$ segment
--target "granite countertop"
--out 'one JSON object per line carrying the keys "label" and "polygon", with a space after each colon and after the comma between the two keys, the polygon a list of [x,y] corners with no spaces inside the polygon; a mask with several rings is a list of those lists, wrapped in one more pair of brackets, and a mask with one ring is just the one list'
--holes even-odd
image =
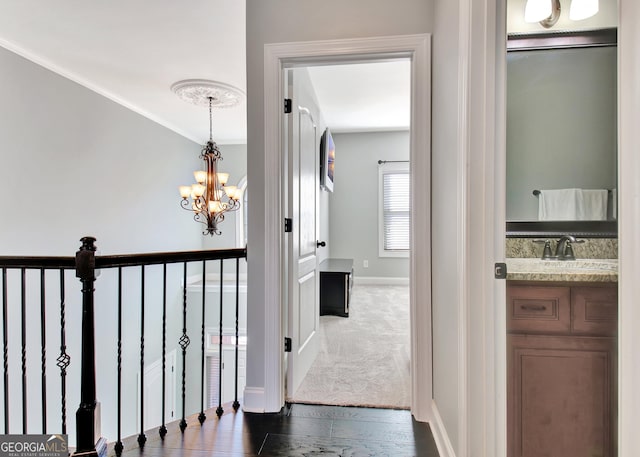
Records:
{"label": "granite countertop", "polygon": [[535,258],[507,258],[507,280],[546,281],[594,282],[617,282],[618,274],[618,259],[580,259],[572,261],[546,260]]}

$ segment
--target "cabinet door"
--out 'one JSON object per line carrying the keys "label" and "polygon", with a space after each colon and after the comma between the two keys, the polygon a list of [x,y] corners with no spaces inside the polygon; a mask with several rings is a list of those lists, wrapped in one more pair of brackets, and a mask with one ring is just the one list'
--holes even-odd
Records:
{"label": "cabinet door", "polygon": [[610,287],[573,287],[571,291],[572,321],[572,333],[576,334],[580,333],[596,336],[613,336],[617,335],[618,314],[617,310],[618,306],[617,291],[616,286]]}
{"label": "cabinet door", "polygon": [[615,417],[615,383],[616,355],[614,338],[522,335],[508,335],[508,413],[509,457],[615,457],[615,442],[613,417]]}

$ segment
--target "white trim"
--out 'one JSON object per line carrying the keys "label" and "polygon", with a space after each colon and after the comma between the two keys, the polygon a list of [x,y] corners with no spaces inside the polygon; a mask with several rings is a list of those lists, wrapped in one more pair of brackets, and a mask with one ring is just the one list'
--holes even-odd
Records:
{"label": "white trim", "polygon": [[243,393],[242,411],[250,413],[264,413],[269,411],[265,409],[264,405],[266,404],[265,395],[265,389],[261,387],[251,387],[245,386]]}
{"label": "white trim", "polygon": [[505,233],[504,222],[504,156],[503,125],[498,125],[498,119],[504,120],[503,106],[505,85],[502,63],[506,38],[505,3],[494,0],[460,0],[459,61],[459,151],[458,178],[462,196],[458,223],[460,250],[458,260],[464,290],[461,294],[459,333],[460,358],[459,363],[458,441],[456,449],[459,457],[477,456],[502,457],[506,456],[506,406],[505,322],[495,322],[504,312],[505,294],[500,295],[501,286],[495,286],[492,264],[502,259]]}
{"label": "white trim", "polygon": [[471,0],[461,0],[459,4],[458,33],[458,114],[456,156],[456,177],[459,196],[456,209],[457,219],[456,227],[457,251],[457,261],[456,268],[458,285],[456,299],[458,320],[458,345],[459,353],[457,361],[458,380],[457,427],[458,440],[457,445],[459,456],[467,457],[469,453],[468,444],[468,423],[470,419],[468,415],[468,349],[467,345],[469,328],[468,321],[468,263],[469,221],[468,217],[469,199],[469,175],[468,165],[470,158],[469,117],[470,116],[469,97],[470,62],[471,58]]}
{"label": "white trim", "polygon": [[439,457],[456,457],[453,447],[435,402],[433,402],[431,408],[432,419],[431,419],[430,423],[432,434],[438,450]]}
{"label": "white trim", "polygon": [[637,304],[637,279],[640,274],[640,238],[638,234],[640,222],[640,156],[637,151],[640,140],[640,131],[637,127],[640,123],[640,97],[638,56],[640,52],[640,3],[636,0],[619,0],[618,61],[618,85],[619,151],[618,155],[619,241],[619,315],[618,358],[619,362],[618,409],[618,452],[620,457],[638,456],[638,429],[640,425],[640,365],[637,361],[640,344],[640,308]]}
{"label": "white trim", "polygon": [[412,361],[412,411],[417,420],[427,420],[432,395],[431,332],[430,207],[430,128],[431,124],[430,79],[430,57],[431,35],[416,35],[272,44],[265,45],[264,77],[265,163],[264,173],[265,185],[265,206],[274,210],[266,212],[265,221],[265,329],[265,399],[271,409],[284,404],[283,365],[285,356],[281,350],[283,334],[282,317],[286,309],[281,301],[282,293],[283,264],[281,256],[285,246],[281,237],[282,179],[282,119],[283,79],[282,70],[284,66],[337,61],[371,61],[402,57],[412,59],[411,119],[414,126],[410,134],[412,193],[421,197],[412,199],[412,249],[415,254],[410,257]]}
{"label": "white trim", "polygon": [[410,279],[407,277],[364,277],[356,276],[354,279],[354,285],[387,285],[410,286]]}
{"label": "white trim", "polygon": [[240,180],[237,185],[238,189],[240,189],[241,193],[239,200],[241,202],[241,206],[235,218],[236,226],[236,238],[235,243],[236,247],[243,248],[246,246],[244,228],[244,221],[246,208],[244,203],[245,192],[247,188],[247,177],[245,174]]}
{"label": "white trim", "polygon": [[284,98],[284,82],[280,57],[271,45],[265,45],[264,64],[264,188],[264,206],[270,211],[265,211],[264,230],[265,261],[264,278],[264,307],[265,311],[264,336],[265,377],[262,398],[265,410],[271,412],[279,411],[284,403],[284,353],[282,349],[284,335],[283,314],[284,280],[283,268],[286,264],[286,243],[282,235],[282,222],[283,214],[282,195],[284,170],[283,137],[282,102]]}
{"label": "white trim", "polygon": [[[506,49],[506,2],[497,2],[490,7],[495,8],[495,25],[487,27],[495,31],[495,63],[494,86],[495,96],[491,99],[495,100],[495,142],[492,149],[494,153],[493,168],[494,172],[493,179],[489,176],[493,183],[493,220],[495,225],[489,235],[493,232],[493,260],[484,258],[487,263],[505,261],[506,221]],[[488,383],[488,389],[493,388],[486,406],[493,410],[486,413],[487,421],[492,421],[487,428],[489,434],[488,439],[487,454],[496,457],[507,457],[507,406],[506,393],[507,389],[506,322],[506,281],[490,279],[493,283],[493,298],[494,309],[493,318],[488,312],[485,318],[485,324],[488,341],[486,352],[489,357],[493,354],[495,365]],[[491,255],[490,247],[486,255]]]}

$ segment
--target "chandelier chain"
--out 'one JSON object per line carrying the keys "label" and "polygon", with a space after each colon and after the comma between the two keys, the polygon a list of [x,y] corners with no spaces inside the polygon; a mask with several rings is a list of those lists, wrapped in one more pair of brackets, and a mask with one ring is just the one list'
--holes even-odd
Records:
{"label": "chandelier chain", "polygon": [[210,127],[210,137],[209,141],[211,142],[213,141],[212,136],[212,107],[213,97],[208,97],[209,99],[209,109]]}

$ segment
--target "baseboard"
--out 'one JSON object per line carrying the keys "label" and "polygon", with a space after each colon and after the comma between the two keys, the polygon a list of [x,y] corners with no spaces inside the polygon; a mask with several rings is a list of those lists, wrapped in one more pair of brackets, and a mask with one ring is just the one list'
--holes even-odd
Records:
{"label": "baseboard", "polygon": [[367,285],[392,285],[409,286],[409,278],[397,277],[366,277],[354,276],[354,284]]}
{"label": "baseboard", "polygon": [[441,417],[435,401],[432,401],[431,408],[431,412],[432,420],[430,424],[431,425],[431,429],[440,457],[455,457],[455,453],[452,445]]}
{"label": "baseboard", "polygon": [[242,408],[244,412],[255,413],[265,413],[265,392],[264,388],[260,387],[245,387],[243,397],[243,403]]}

